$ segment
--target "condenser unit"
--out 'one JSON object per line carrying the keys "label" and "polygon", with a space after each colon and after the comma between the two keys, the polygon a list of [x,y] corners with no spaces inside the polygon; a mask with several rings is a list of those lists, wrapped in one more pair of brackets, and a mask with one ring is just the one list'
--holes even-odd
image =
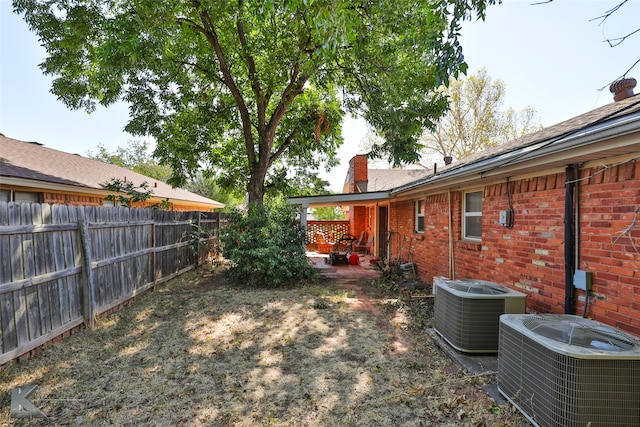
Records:
{"label": "condenser unit", "polygon": [[640,340],[613,327],[572,315],[546,314],[542,315],[503,315],[500,319],[500,334],[498,364],[498,390],[536,426],[551,427],[623,427],[640,426]]}
{"label": "condenser unit", "polygon": [[440,335],[454,348],[463,352],[478,353],[494,353],[498,351],[499,322],[500,315],[507,313],[525,313],[526,295],[489,281],[471,279],[467,280],[451,280],[444,277],[434,277],[434,288],[435,300],[434,304],[435,322],[435,330]]}

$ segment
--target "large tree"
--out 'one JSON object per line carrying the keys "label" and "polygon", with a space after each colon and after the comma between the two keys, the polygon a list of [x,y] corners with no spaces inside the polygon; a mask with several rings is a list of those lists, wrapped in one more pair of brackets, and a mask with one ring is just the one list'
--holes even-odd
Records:
{"label": "large tree", "polygon": [[345,111],[360,113],[383,137],[383,142],[372,148],[375,155],[387,155],[396,164],[416,161],[421,129],[433,126],[446,107],[445,97],[435,89],[466,68],[458,40],[462,21],[476,15],[483,18],[486,7],[497,0],[381,0],[269,0],[265,1],[173,0],[13,0],[14,8],[37,34],[49,55],[41,65],[45,73],[55,76],[52,90],[68,107],[92,110],[96,104],[108,105],[121,100],[130,104],[130,120],[125,129],[134,135],[155,137],[157,144],[155,154],[174,168],[173,184],[182,184],[187,176],[204,165],[220,173],[220,181],[231,188],[246,184],[250,201],[261,201],[270,179],[282,179],[282,173],[314,173],[322,166],[331,167],[337,163],[336,150],[342,142],[340,124]]}
{"label": "large tree", "polygon": [[435,129],[426,129],[420,140],[423,145],[423,163],[433,160],[434,155],[459,159],[514,139],[541,128],[540,121],[535,109],[529,105],[520,111],[510,108],[504,109],[502,104],[505,96],[505,84],[500,80],[493,80],[484,68],[476,74],[463,78],[451,80],[449,87],[441,89],[449,98],[450,108],[440,119]]}

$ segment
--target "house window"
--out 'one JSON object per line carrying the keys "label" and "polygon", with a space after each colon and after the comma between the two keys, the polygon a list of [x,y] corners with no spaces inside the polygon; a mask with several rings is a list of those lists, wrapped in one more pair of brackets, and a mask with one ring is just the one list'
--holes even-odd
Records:
{"label": "house window", "polygon": [[482,236],[482,191],[476,191],[464,193],[463,214],[463,239],[481,240]]}
{"label": "house window", "polygon": [[425,211],[425,200],[417,200],[415,203],[415,233],[424,233]]}
{"label": "house window", "polygon": [[37,192],[29,192],[9,190],[0,190],[0,201],[8,202],[12,201],[22,203],[41,203],[41,193]]}
{"label": "house window", "polygon": [[29,192],[13,191],[13,199],[15,202],[32,203],[40,203],[41,200],[40,193],[34,192]]}

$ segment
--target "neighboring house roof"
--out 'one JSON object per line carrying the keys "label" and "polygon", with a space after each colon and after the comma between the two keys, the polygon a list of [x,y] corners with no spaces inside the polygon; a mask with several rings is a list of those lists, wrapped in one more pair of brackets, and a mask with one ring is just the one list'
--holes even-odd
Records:
{"label": "neighboring house roof", "polygon": [[109,194],[103,185],[115,178],[132,182],[137,186],[144,182],[148,182],[154,198],[166,199],[184,205],[191,205],[209,209],[221,208],[225,205],[216,201],[179,188],[172,188],[170,185],[122,167],[77,155],[48,148],[39,143],[22,141],[10,138],[0,134],[0,183],[44,188],[51,191],[102,194]]}

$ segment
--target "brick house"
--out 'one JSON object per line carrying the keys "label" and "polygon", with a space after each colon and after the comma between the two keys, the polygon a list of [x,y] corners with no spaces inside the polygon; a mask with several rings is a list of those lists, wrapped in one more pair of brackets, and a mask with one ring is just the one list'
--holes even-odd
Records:
{"label": "brick house", "polygon": [[145,181],[153,193],[146,204],[151,204],[169,200],[171,210],[188,211],[209,211],[224,207],[224,204],[179,188],[173,188],[168,184],[118,166],[76,155],[48,148],[39,143],[19,141],[0,134],[0,201],[13,201],[93,206],[108,205],[114,203],[104,199],[110,193],[103,186],[114,178],[133,182],[137,187]]}
{"label": "brick house", "polygon": [[[367,193],[376,197],[367,204],[374,211],[376,235],[382,236],[376,247],[378,255],[398,255],[400,242],[410,242],[411,256],[423,281],[431,284],[434,276],[483,279],[499,283],[527,294],[527,312],[582,314],[640,336],[640,175],[640,95],[633,95],[634,79],[612,85],[615,102],[489,150],[447,165],[421,178],[385,191]],[[592,286],[590,292],[574,287],[575,270],[583,277],[591,276]],[[398,236],[390,242],[383,241],[385,236]]]}
{"label": "brick house", "polygon": [[[430,171],[425,169],[368,169],[366,155],[356,155],[350,160],[349,167],[343,190],[344,194],[365,193],[382,193],[387,194],[388,191],[427,176]],[[358,236],[364,231],[367,235],[371,233],[385,236],[386,232],[383,227],[382,234],[375,233],[377,228],[380,232],[377,220],[377,216],[380,204],[366,201],[356,205],[349,205],[348,217],[353,235]],[[386,248],[386,239],[378,239],[383,246],[383,254]],[[381,252],[379,244],[376,251]]]}

